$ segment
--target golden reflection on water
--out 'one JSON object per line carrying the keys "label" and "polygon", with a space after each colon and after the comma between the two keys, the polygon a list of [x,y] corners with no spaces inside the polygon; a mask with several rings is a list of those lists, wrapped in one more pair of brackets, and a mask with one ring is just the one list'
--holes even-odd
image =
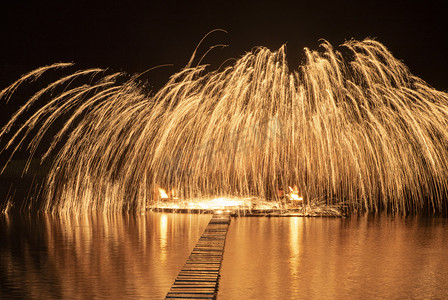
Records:
{"label": "golden reflection on water", "polygon": [[222,299],[399,299],[406,298],[429,299],[448,299],[448,287],[445,282],[448,277],[448,260],[445,253],[448,248],[448,220],[442,218],[370,216],[354,216],[347,219],[309,218],[247,218],[233,219],[228,233],[224,255],[218,296]]}
{"label": "golden reflection on water", "polygon": [[168,228],[168,224],[167,215],[163,214],[160,218],[160,259],[162,262],[166,262],[167,258],[167,254],[166,250],[168,239],[168,231],[167,233]]}
{"label": "golden reflection on water", "polygon": [[[448,248],[448,220],[439,218],[366,216],[355,216],[345,219],[303,218],[233,218],[227,236],[218,295],[220,299],[351,299],[447,298],[448,260],[445,253]],[[25,299],[157,299],[163,298],[209,221],[211,215],[196,215],[151,213],[146,215],[80,215],[76,217],[45,215],[31,216],[0,215],[0,299],[18,298]]]}
{"label": "golden reflection on water", "polygon": [[120,298],[135,299],[159,299],[163,298],[210,219],[210,215],[196,215],[151,213],[143,216],[122,214],[100,215],[56,216],[44,214],[34,217],[0,215],[0,299],[13,297],[31,299],[116,299]]}
{"label": "golden reflection on water", "polygon": [[[302,239],[303,231],[303,222],[304,218],[295,217],[290,219],[289,226],[289,237],[290,257],[289,261],[290,277],[295,277],[300,269],[300,249],[303,245]],[[293,291],[299,288],[297,285],[297,281],[293,281],[295,282],[291,282],[291,287]]]}

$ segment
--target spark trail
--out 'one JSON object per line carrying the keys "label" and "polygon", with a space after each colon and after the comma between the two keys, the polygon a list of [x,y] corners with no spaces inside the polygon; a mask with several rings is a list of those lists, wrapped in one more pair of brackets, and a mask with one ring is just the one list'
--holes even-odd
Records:
{"label": "spark trail", "polygon": [[[306,62],[294,71],[288,70],[284,46],[274,52],[261,47],[245,55],[224,70],[207,72],[204,65],[188,65],[175,75],[157,93],[147,94],[136,77],[121,83],[122,74],[103,75],[102,70],[93,69],[76,72],[57,81],[36,93],[11,119],[1,131],[0,137],[8,140],[4,150],[14,152],[29,138],[30,132],[36,132],[27,146],[32,156],[50,125],[57,120],[64,120],[64,125],[53,138],[42,158],[54,160],[46,182],[45,201],[40,209],[60,212],[97,210],[104,211],[141,210],[158,199],[155,192],[160,186],[168,191],[175,190],[179,199],[221,196],[254,197],[276,201],[278,189],[296,185],[306,202],[344,203],[352,207],[370,210],[387,209],[397,212],[440,211],[446,204],[448,185],[448,94],[434,89],[414,75],[379,42],[367,39],[361,42],[352,40],[342,45],[347,54],[343,55],[326,42],[322,42],[323,52],[305,50]],[[0,96],[7,100],[21,84],[54,68],[67,67],[67,64],[55,64],[32,72],[1,92]],[[63,91],[54,95],[43,107],[33,107],[37,99],[50,93],[59,86],[67,86]],[[34,113],[25,123],[10,133],[20,115],[33,108]],[[68,84],[76,77],[88,77],[90,82],[74,86]]]}

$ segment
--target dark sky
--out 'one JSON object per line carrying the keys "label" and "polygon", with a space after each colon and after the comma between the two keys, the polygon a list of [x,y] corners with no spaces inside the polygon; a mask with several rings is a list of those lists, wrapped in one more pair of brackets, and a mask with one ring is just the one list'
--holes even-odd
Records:
{"label": "dark sky", "polygon": [[0,83],[2,88],[22,74],[42,65],[63,61],[75,62],[79,68],[100,67],[131,73],[140,72],[160,64],[174,64],[174,66],[153,71],[146,78],[158,88],[169,76],[186,64],[196,45],[207,32],[219,28],[227,30],[227,34],[219,32],[212,35],[199,50],[202,55],[213,44],[229,44],[227,48],[214,50],[204,61],[217,66],[228,58],[237,58],[255,46],[265,46],[273,50],[287,42],[288,58],[291,66],[297,66],[303,58],[303,47],[317,49],[320,37],[326,39],[336,46],[351,38],[362,39],[366,37],[374,37],[387,46],[397,58],[401,59],[410,67],[411,71],[439,89],[448,90],[448,80],[446,74],[448,67],[448,31],[447,4],[439,4],[446,1],[423,1],[414,4],[410,1],[373,1],[369,0],[347,1],[288,1],[295,4],[283,4],[278,1],[167,1],[45,1],[3,0],[0,5],[0,32],[1,36]]}

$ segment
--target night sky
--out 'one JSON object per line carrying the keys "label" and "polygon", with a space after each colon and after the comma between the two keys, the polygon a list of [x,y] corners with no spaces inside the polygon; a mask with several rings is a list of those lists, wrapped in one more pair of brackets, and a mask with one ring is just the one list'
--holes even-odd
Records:
{"label": "night sky", "polygon": [[78,68],[100,67],[130,73],[142,72],[152,67],[164,64],[174,65],[151,71],[146,78],[156,90],[174,73],[180,70],[187,62],[194,49],[203,36],[213,29],[223,28],[229,33],[217,32],[205,41],[199,51],[201,55],[211,46],[218,44],[228,44],[228,48],[217,48],[208,55],[204,62],[216,67],[229,58],[238,58],[255,46],[265,46],[274,51],[286,42],[290,67],[295,67],[303,61],[303,47],[317,49],[321,37],[336,46],[351,38],[362,39],[369,37],[375,38],[387,46],[396,57],[405,62],[414,74],[419,76],[438,89],[448,91],[448,82],[446,74],[448,67],[448,31],[447,4],[435,4],[436,1],[423,1],[413,5],[410,1],[297,1],[292,5],[279,2],[213,1],[39,1],[4,0],[0,5],[1,56],[0,61],[0,89],[15,80],[22,74],[40,66],[58,62],[75,62]]}

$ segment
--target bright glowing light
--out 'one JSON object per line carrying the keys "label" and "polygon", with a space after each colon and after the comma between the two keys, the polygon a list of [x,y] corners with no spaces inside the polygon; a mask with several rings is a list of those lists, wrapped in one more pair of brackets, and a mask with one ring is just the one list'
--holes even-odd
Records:
{"label": "bright glowing light", "polygon": [[289,188],[291,192],[289,195],[292,201],[293,200],[297,201],[301,201],[304,199],[301,197],[299,197],[298,192],[296,186],[294,190],[289,186]]}
{"label": "bright glowing light", "polygon": [[[341,201],[360,209],[375,210],[381,207],[390,207],[394,212],[429,209],[442,210],[448,198],[448,94],[433,88],[414,75],[379,42],[367,39],[361,42],[352,40],[343,45],[344,51],[338,52],[326,41],[321,52],[305,50],[306,62],[295,70],[289,70],[285,47],[272,51],[261,47],[246,54],[225,69],[207,73],[206,66],[189,64],[186,68],[171,77],[164,87],[149,95],[142,83],[118,73],[110,74],[100,69],[83,70],[66,76],[36,92],[1,129],[0,138],[4,143],[7,157],[26,145],[32,154],[44,147],[43,159],[54,158],[46,182],[42,209],[63,212],[96,210],[101,211],[144,210],[155,203],[222,210],[238,207],[250,210],[255,201],[235,200],[257,197],[257,207],[277,207],[303,200],[300,193],[306,192],[306,205]],[[71,64],[56,64],[34,70],[0,92],[0,100],[9,101],[21,84],[32,81],[52,69],[67,67]],[[50,140],[52,126],[65,122],[46,148],[40,142]],[[298,183],[301,189],[280,190],[286,183]],[[25,167],[30,167],[32,156]]]}
{"label": "bright glowing light", "polygon": [[229,199],[225,198],[216,198],[210,201],[210,205],[216,207],[221,207],[236,206],[240,206],[244,203],[243,202],[242,200]]}
{"label": "bright glowing light", "polygon": [[290,195],[292,199],[293,200],[300,201],[304,200],[302,199],[304,198],[300,197],[296,194],[291,193]]}
{"label": "bright glowing light", "polygon": [[167,199],[169,198],[165,191],[166,190],[162,190],[164,189],[159,188],[160,198],[163,199]]}
{"label": "bright glowing light", "polygon": [[250,209],[253,205],[257,205],[261,208],[270,209],[274,208],[277,202],[270,202],[264,201],[260,199],[246,198],[227,198],[221,197],[219,198],[203,198],[189,199],[188,201],[184,201],[180,199],[175,199],[174,201],[170,201],[157,204],[157,208],[166,208],[173,209],[177,208],[184,209],[196,209],[205,210],[224,211],[229,212],[237,210],[246,210]]}

